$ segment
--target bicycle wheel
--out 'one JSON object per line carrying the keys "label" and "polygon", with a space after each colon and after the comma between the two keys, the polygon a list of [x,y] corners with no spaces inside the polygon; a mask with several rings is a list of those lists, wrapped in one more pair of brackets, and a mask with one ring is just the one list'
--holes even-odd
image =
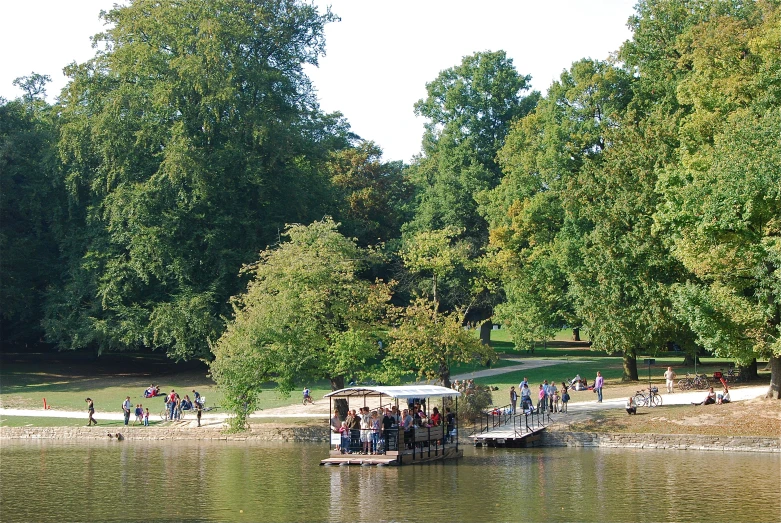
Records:
{"label": "bicycle wheel", "polygon": [[657,394],[654,394],[651,398],[651,406],[655,407],[663,405],[662,404],[662,399],[661,395]]}
{"label": "bicycle wheel", "polygon": [[708,379],[704,376],[701,378],[702,380],[703,389],[708,389],[710,385]]}
{"label": "bicycle wheel", "polygon": [[678,381],[678,386],[681,391],[685,391],[690,390],[692,386],[691,382],[689,378],[683,378]]}
{"label": "bicycle wheel", "polygon": [[646,405],[647,400],[646,396],[640,393],[637,393],[634,398],[635,399],[635,403],[637,407],[642,407]]}

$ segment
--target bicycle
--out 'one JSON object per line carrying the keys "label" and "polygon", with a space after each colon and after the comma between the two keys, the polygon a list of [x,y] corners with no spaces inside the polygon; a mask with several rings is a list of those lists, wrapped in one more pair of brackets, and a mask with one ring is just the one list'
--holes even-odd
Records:
{"label": "bicycle", "polygon": [[304,395],[302,404],[305,405],[310,404],[314,404],[314,402],[311,396],[305,396]]}
{"label": "bicycle", "polygon": [[661,406],[663,402],[662,397],[658,392],[658,387],[650,387],[647,396],[644,392],[645,389],[636,392],[636,394],[634,398],[636,406],[639,407],[645,406],[654,407]]}
{"label": "bicycle", "polygon": [[685,378],[680,378],[677,385],[680,390],[684,391],[689,390],[693,388],[700,389],[706,389],[709,387],[709,383],[705,375],[695,374],[693,378],[687,373]]}
{"label": "bicycle", "polygon": [[[193,409],[186,410],[176,410],[175,415],[174,421],[180,421],[184,420],[188,412]],[[169,417],[170,413],[170,409],[164,407],[160,414],[160,416],[162,421],[171,421]]]}

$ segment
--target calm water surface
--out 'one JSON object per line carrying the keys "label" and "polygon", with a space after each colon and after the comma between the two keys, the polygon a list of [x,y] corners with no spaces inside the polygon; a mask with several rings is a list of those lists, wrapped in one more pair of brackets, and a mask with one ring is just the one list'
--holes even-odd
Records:
{"label": "calm water surface", "polygon": [[778,521],[781,510],[781,456],[764,454],[622,449],[474,449],[466,446],[464,459],[443,463],[397,467],[320,467],[319,462],[328,452],[323,444],[270,444],[210,442],[66,442],[0,442],[0,522],[136,521],[245,521],[249,522],[318,521],[534,522],[583,521],[700,521],[705,522]]}

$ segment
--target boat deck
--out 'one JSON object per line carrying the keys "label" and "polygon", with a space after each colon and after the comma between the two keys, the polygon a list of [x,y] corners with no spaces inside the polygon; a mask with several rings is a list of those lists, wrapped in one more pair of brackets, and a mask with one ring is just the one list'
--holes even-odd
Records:
{"label": "boat deck", "polygon": [[398,465],[398,456],[376,455],[344,455],[342,456],[331,457],[321,460],[321,465],[340,466],[354,465],[367,466],[377,466]]}

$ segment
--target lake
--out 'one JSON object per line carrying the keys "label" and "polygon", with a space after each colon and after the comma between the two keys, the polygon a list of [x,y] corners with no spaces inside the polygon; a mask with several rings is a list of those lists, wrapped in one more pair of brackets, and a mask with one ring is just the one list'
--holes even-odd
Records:
{"label": "lake", "polygon": [[781,508],[781,455],[692,451],[571,448],[498,449],[466,447],[463,460],[399,467],[321,467],[318,462],[328,454],[328,445],[221,442],[136,442],[130,441],[30,442],[0,441],[0,522],[135,521],[244,521],[248,522],[311,521],[359,522],[398,521],[453,522],[536,521],[697,521],[708,522],[777,521]]}

